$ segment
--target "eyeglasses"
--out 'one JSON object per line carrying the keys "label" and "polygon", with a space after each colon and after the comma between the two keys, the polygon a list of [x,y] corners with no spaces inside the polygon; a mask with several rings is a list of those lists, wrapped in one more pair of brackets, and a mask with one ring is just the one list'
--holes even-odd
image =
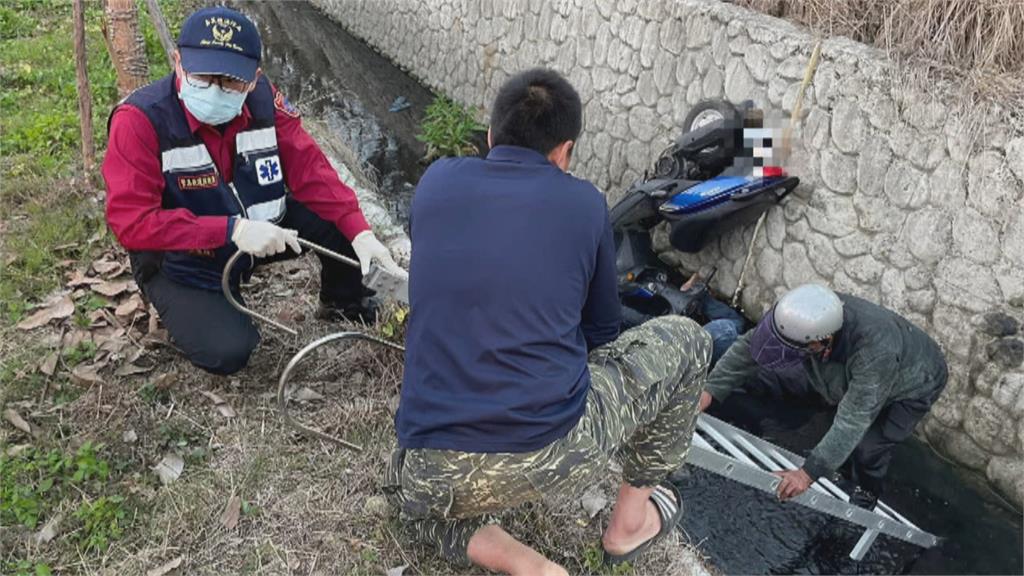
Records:
{"label": "eyeglasses", "polygon": [[227,93],[236,94],[246,93],[251,83],[221,75],[213,75],[201,74],[195,75],[186,73],[184,76],[186,82],[192,87],[198,89],[207,89],[215,84]]}

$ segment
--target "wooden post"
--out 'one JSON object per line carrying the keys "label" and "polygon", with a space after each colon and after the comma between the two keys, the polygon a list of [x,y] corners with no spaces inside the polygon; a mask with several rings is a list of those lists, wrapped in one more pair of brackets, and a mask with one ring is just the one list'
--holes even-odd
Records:
{"label": "wooden post", "polygon": [[87,71],[85,25],[84,9],[83,0],[73,0],[74,50],[76,69],[77,89],[79,98],[79,107],[82,147],[83,167],[87,175],[92,171],[95,165],[95,146],[93,136],[91,95]]}
{"label": "wooden post", "polygon": [[105,5],[106,25],[104,30],[109,52],[117,74],[118,90],[119,96],[123,97],[138,88],[148,83],[149,71],[144,39],[138,26],[138,12],[135,0],[106,0]]}
{"label": "wooden post", "polygon": [[169,64],[172,70],[174,69],[174,63],[173,54],[176,49],[174,41],[172,39],[161,10],[156,0],[145,0],[149,14],[168,59]]}

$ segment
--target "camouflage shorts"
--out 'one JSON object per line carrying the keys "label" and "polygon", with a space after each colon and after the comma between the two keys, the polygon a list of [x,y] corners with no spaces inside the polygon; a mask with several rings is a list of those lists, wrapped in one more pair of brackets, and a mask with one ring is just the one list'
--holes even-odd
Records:
{"label": "camouflage shorts", "polygon": [[661,317],[624,332],[617,340],[592,352],[589,359],[591,383],[585,411],[577,425],[564,437],[539,450],[525,453],[470,453],[430,449],[396,450],[388,470],[385,491],[400,508],[400,518],[418,540],[434,545],[448,560],[465,564],[468,540],[479,527],[496,521],[491,515],[550,494],[575,495],[605,475],[609,458],[616,454],[623,465],[624,480],[634,486],[653,486],[683,464],[690,445],[711,352],[711,339],[694,321],[681,317]]}

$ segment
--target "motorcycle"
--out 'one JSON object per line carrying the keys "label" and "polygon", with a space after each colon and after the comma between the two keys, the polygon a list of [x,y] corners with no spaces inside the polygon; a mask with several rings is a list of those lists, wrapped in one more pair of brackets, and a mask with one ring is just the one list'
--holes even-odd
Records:
{"label": "motorcycle", "polygon": [[682,134],[658,158],[651,173],[634,183],[609,211],[616,247],[616,265],[624,328],[635,326],[653,317],[668,314],[684,315],[703,323],[701,304],[708,293],[709,277],[703,278],[685,290],[677,288],[681,283],[677,274],[658,259],[651,246],[651,230],[664,221],[669,223],[669,242],[674,249],[689,253],[699,252],[710,240],[732,229],[757,220],[764,212],[787,196],[799,183],[799,179],[788,175],[781,167],[772,165],[775,131],[765,127],[763,113],[749,101],[737,106],[721,100],[707,100],[697,104],[684,119]]}

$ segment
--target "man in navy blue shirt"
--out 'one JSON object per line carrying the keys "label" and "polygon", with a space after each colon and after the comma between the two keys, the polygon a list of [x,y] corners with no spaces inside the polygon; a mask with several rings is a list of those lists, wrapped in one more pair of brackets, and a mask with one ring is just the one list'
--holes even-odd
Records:
{"label": "man in navy blue shirt", "polygon": [[661,318],[618,335],[620,320],[612,234],[605,199],[593,185],[566,172],[582,125],[581,100],[572,86],[556,72],[536,68],[513,77],[500,90],[492,109],[488,158],[452,158],[436,161],[421,178],[412,203],[411,315],[407,336],[404,380],[396,422],[400,447],[392,461],[389,490],[401,504],[401,516],[417,537],[437,545],[445,557],[512,574],[565,574],[563,569],[502,530],[490,515],[545,495],[578,493],[600,479],[612,454],[619,450],[625,477],[603,545],[610,563],[629,559],[676,526],[681,510],[678,493],[663,479],[683,463],[692,433],[711,349],[708,335],[686,318]]}

